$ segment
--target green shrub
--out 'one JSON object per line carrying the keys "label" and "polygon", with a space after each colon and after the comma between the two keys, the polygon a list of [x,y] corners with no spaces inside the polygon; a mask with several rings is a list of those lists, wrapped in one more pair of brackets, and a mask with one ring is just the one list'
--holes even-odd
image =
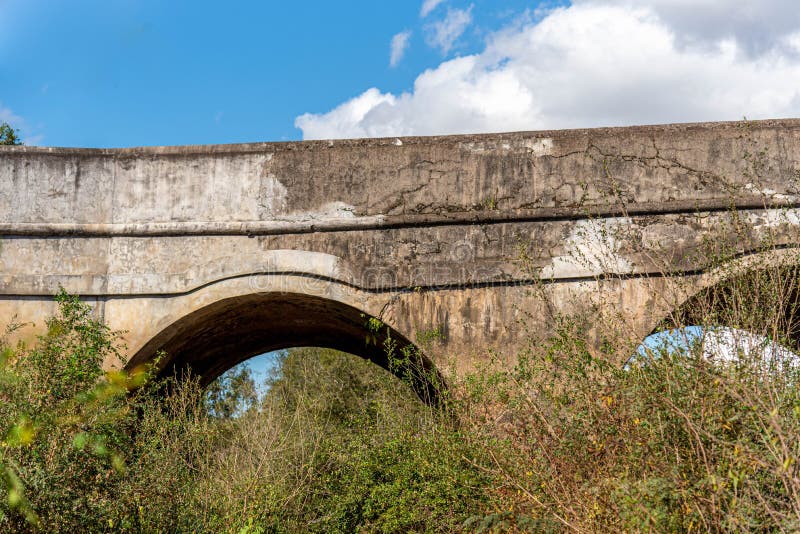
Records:
{"label": "green shrub", "polygon": [[101,364],[107,358],[119,358],[120,354],[115,335],[92,317],[90,308],[62,291],[56,298],[59,304],[59,314],[47,322],[48,331],[32,349],[3,347],[3,361],[0,367],[0,395],[3,401],[0,411],[0,431],[4,437],[0,461],[6,477],[7,497],[0,505],[0,523],[15,529],[38,524],[47,530],[59,531],[94,523],[97,517],[105,515],[115,498],[113,489],[126,467],[122,453],[130,442],[128,430],[132,418],[125,396],[137,379],[118,373],[103,374]]}
{"label": "green shrub", "polygon": [[[464,381],[467,401],[495,406],[494,417],[471,417],[473,435],[489,448],[494,475],[513,491],[496,493],[500,508],[515,511],[486,522],[510,528],[543,528],[544,524],[575,531],[711,531],[715,532],[796,531],[800,528],[800,380],[797,368],[768,361],[772,357],[769,350],[742,352],[732,360],[708,361],[699,342],[680,351],[666,350],[641,359],[626,372],[619,363],[619,354],[633,350],[623,337],[606,337],[599,350],[587,341],[620,330],[613,324],[600,324],[577,317],[555,317],[555,334],[531,345],[511,370],[482,371]],[[717,318],[724,314],[727,324],[746,326],[750,332],[780,340],[794,339],[796,323],[786,320],[785,309],[793,310],[799,280],[793,272],[777,266],[746,274],[746,278],[703,293],[690,302],[694,324],[720,324]],[[724,301],[725,311],[714,305]]]}
{"label": "green shrub", "polygon": [[[758,351],[715,363],[704,357],[702,344],[648,354],[623,371],[619,356],[634,351],[619,324],[604,315],[553,317],[553,334],[532,341],[511,366],[490,358],[484,367],[466,376],[449,375],[449,392],[436,391],[438,406],[422,403],[409,385],[432,376],[417,352],[399,351],[389,338],[385,340],[390,366],[403,380],[360,358],[325,349],[297,349],[283,352],[262,396],[255,395],[253,375],[241,367],[205,392],[192,377],[157,382],[148,368],[129,374],[102,371],[103,361],[122,359],[118,335],[93,318],[91,308],[63,292],[57,296],[60,312],[48,322],[48,330],[33,347],[0,345],[0,472],[5,497],[0,503],[0,528],[6,531],[89,532],[437,532],[796,531],[800,529],[800,371],[790,365],[770,365]],[[697,295],[665,328],[725,322],[790,345],[796,337],[797,272],[770,266]],[[375,325],[373,342],[380,342],[382,325]]]}
{"label": "green shrub", "polygon": [[[62,291],[56,297],[59,313],[47,322],[47,331],[33,347],[0,345],[3,357],[0,366],[0,431],[3,438],[0,449],[5,495],[0,504],[0,528],[7,531],[41,530],[46,532],[155,531],[181,531],[194,522],[191,505],[183,515],[195,474],[191,465],[192,454],[207,454],[206,444],[212,440],[196,383],[189,382],[171,390],[155,383],[145,386],[150,374],[147,368],[130,374],[102,371],[102,363],[109,359],[122,361],[119,336],[93,317],[91,307]],[[173,391],[168,397],[153,396],[152,391]]]}
{"label": "green shrub", "polygon": [[207,505],[218,518],[218,529],[230,524],[242,529],[256,526],[269,532],[450,532],[486,503],[487,476],[464,459],[472,453],[470,441],[464,439],[451,418],[421,403],[410,388],[389,373],[360,358],[330,350],[302,349],[285,353],[259,410],[227,423],[226,438],[201,479],[209,483],[201,493],[208,496]]}

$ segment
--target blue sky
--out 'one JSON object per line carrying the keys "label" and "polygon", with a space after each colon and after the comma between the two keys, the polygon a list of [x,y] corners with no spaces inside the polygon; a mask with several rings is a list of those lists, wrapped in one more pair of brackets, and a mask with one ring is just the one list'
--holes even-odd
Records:
{"label": "blue sky", "polygon": [[[303,133],[293,125],[296,117],[307,112],[323,112],[372,86],[398,92],[408,89],[419,73],[442,62],[443,58],[480,51],[485,35],[509,22],[535,4],[523,1],[499,2],[492,1],[454,2],[438,6],[424,19],[420,17],[421,3],[377,1],[238,2],[123,0],[0,0],[0,106],[6,109],[6,118],[16,118],[28,139],[45,145],[92,146],[125,146],[175,144],[198,144],[300,139]],[[447,53],[425,44],[425,28],[437,14],[455,8],[469,9],[473,22]],[[391,38],[402,31],[411,31],[408,50],[394,68],[389,65]]]}
{"label": "blue sky", "polygon": [[575,0],[569,1],[476,0],[237,2],[126,0],[0,0],[0,118],[18,126],[29,145],[114,147],[478,132],[795,116],[800,115],[800,13],[795,0]]}

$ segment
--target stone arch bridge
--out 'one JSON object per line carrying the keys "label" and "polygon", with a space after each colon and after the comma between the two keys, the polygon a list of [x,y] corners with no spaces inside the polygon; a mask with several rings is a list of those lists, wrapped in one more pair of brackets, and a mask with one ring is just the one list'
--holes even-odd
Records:
{"label": "stone arch bridge", "polygon": [[[365,342],[367,318],[379,318],[400,342],[414,342],[421,331],[443,334],[424,350],[432,363],[467,369],[492,351],[511,357],[532,336],[551,329],[553,313],[574,313],[590,303],[623,316],[633,338],[644,338],[682,300],[726,276],[695,252],[706,242],[728,243],[744,268],[759,254],[756,243],[768,236],[775,245],[767,260],[778,261],[800,242],[800,120],[764,121],[437,137],[116,149],[0,147],[0,329],[14,319],[35,323],[13,335],[34,337],[54,310],[53,296],[60,286],[90,302],[111,328],[124,331],[131,365],[144,362],[163,348],[175,366],[190,366],[208,381],[239,361],[266,351],[294,346],[328,346],[386,363],[379,346]],[[687,282],[671,299],[657,296],[672,275]],[[746,239],[732,229],[735,221],[748,223]]]}

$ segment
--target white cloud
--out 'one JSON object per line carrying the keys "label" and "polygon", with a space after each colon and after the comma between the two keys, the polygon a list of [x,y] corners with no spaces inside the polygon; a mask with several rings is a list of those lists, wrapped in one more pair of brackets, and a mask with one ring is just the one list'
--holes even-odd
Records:
{"label": "white cloud", "polygon": [[424,0],[420,10],[420,17],[423,18],[427,17],[430,13],[438,7],[444,0]]}
{"label": "white cloud", "polygon": [[366,114],[383,105],[393,106],[397,100],[390,94],[384,94],[374,87],[355,98],[342,104],[326,114],[324,120],[319,120],[320,116],[306,113],[295,120],[295,126],[304,131],[313,131],[314,135],[310,138],[322,139],[329,138],[354,137],[366,137],[371,135],[362,126]]}
{"label": "white cloud", "polygon": [[[412,91],[396,95],[372,89],[327,113],[302,115],[296,122],[306,138],[418,135],[638,124],[798,116],[800,112],[800,20],[784,10],[786,2],[765,2],[775,8],[764,16],[763,31],[736,24],[715,11],[723,0],[646,0],[644,7],[633,8],[624,0],[578,0],[577,5],[553,10],[540,20],[516,24],[492,35],[482,53],[449,60],[417,76]],[[690,21],[693,10],[705,14],[709,33],[703,33]],[[720,30],[713,17],[722,17],[730,30]],[[792,24],[777,20],[787,16]]]}
{"label": "white cloud", "polygon": [[395,67],[402,59],[410,43],[411,31],[406,30],[395,35],[392,38],[390,46],[390,66]]}
{"label": "white cloud", "polygon": [[444,19],[434,22],[426,27],[427,35],[426,41],[429,45],[440,49],[443,54],[447,54],[458,39],[472,22],[472,13],[472,4],[467,10],[458,9],[448,9],[447,13]]}
{"label": "white cloud", "polygon": [[719,40],[728,38],[735,39],[740,46],[742,51],[751,55],[762,53],[780,44],[784,36],[800,28],[800,6],[796,0],[764,0],[752,1],[730,0],[572,0],[575,5],[610,5],[632,8],[648,7],[675,32],[680,45],[696,45],[702,43],[714,45]]}
{"label": "white cloud", "polygon": [[702,337],[703,347],[703,357],[718,363],[744,361],[759,359],[766,369],[797,369],[800,365],[800,356],[777,343],[763,336],[732,328],[716,328],[705,331]]}

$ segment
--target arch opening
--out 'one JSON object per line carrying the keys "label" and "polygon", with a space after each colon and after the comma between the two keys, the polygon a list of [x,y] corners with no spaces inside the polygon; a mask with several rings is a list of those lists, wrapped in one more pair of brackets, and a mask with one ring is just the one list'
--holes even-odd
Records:
{"label": "arch opening", "polygon": [[797,370],[800,366],[800,274],[800,264],[761,267],[731,274],[720,281],[695,293],[659,323],[657,327],[645,338],[625,365],[629,367],[635,362],[669,353],[701,355],[706,360],[722,363],[758,360],[760,368],[766,371]]}
{"label": "arch opening", "polygon": [[412,414],[416,418],[423,414],[425,405],[405,380],[361,357],[331,349],[316,347],[297,347],[260,355],[240,363],[224,372],[207,387],[204,393],[204,401],[210,415],[225,418],[235,418],[279,410],[286,414],[295,413],[302,406],[302,411],[311,410],[317,414],[319,422],[346,424],[363,416],[376,417],[387,411],[400,418]]}
{"label": "arch opening", "polygon": [[267,292],[227,298],[202,307],[176,321],[157,334],[129,360],[127,367],[132,368],[153,361],[162,350],[166,357],[159,363],[160,375],[165,377],[188,372],[199,378],[201,386],[205,387],[227,370],[255,356],[285,349],[304,347],[327,348],[355,355],[375,363],[406,381],[422,401],[434,405],[438,405],[445,382],[430,360],[416,345],[392,327],[352,306],[330,299],[297,293]]}
{"label": "arch opening", "polygon": [[708,361],[718,365],[738,364],[747,363],[767,373],[784,372],[795,372],[800,369],[800,355],[785,346],[766,336],[734,328],[696,325],[682,327],[653,333],[645,338],[623,367],[627,370],[636,365],[643,365],[652,360],[667,355],[699,356]]}

